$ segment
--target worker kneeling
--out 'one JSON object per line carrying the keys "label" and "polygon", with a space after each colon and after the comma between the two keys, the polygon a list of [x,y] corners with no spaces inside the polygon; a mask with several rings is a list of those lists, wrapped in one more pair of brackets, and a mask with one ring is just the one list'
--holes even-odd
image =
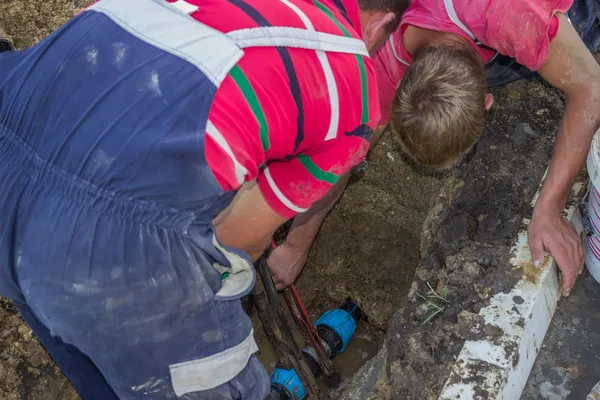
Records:
{"label": "worker kneeling", "polygon": [[278,226],[322,197],[336,180],[364,157],[379,115],[373,66],[369,56],[397,24],[402,1],[361,2],[361,10],[353,1],[251,0],[224,1],[101,0],[32,48],[0,54],[0,293],[14,301],[29,325],[84,399],[263,399],[270,389],[267,374],[253,354],[257,351],[250,320],[238,300],[250,291],[256,278],[252,265]]}

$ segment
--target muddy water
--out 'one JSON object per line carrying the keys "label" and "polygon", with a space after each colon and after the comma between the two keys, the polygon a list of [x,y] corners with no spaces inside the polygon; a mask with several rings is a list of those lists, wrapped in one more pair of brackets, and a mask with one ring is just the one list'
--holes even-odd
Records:
{"label": "muddy water", "polygon": [[[358,329],[351,342],[343,353],[337,355],[333,360],[333,364],[335,368],[341,375],[341,382],[333,388],[324,377],[320,377],[317,381],[323,394],[327,394],[329,398],[336,398],[339,392],[359,369],[367,361],[377,353],[379,346],[372,338],[372,335],[367,325],[359,323]],[[272,347],[260,327],[256,327],[257,335],[257,340],[260,350],[258,357],[265,367],[270,375],[277,363],[277,357]],[[300,329],[295,326],[291,317],[287,318],[299,348],[303,348],[306,342]],[[317,322],[315,316],[312,316],[313,322]]]}

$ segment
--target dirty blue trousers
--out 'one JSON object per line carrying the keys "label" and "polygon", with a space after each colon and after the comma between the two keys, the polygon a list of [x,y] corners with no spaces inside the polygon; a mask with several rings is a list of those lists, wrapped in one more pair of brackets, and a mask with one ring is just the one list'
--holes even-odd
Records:
{"label": "dirty blue trousers", "polygon": [[[571,22],[589,50],[595,52],[598,48],[600,44],[600,0],[575,0],[567,14]],[[516,59],[498,54],[494,60],[486,66],[486,78],[488,86],[492,87],[506,84],[520,79],[529,78],[537,75],[537,72],[533,72],[527,68],[517,63]]]}
{"label": "dirty blue trousers", "polygon": [[[235,193],[222,191],[205,160],[204,139],[208,113],[217,87],[215,83],[219,58],[210,49],[233,53],[225,65],[240,54],[214,32],[202,31],[203,40],[213,44],[206,52],[209,65],[203,65],[202,51],[183,55],[190,43],[182,45],[176,57],[170,44],[197,33],[190,18],[178,20],[172,9],[163,10],[158,1],[108,1],[77,17],[29,50],[0,53],[0,294],[12,300],[37,337],[64,372],[84,400],[141,399],[263,399],[269,391],[268,377],[250,345],[243,365],[235,375],[214,386],[202,380],[207,361],[252,340],[252,324],[238,300],[250,291],[255,278],[248,254],[217,243],[211,222],[231,201]],[[250,265],[251,280],[233,295],[220,295],[232,255]],[[213,376],[233,374],[225,369],[207,374]],[[179,30],[175,38],[163,33]],[[153,43],[164,35],[166,42]],[[158,27],[164,30],[144,32]]]}

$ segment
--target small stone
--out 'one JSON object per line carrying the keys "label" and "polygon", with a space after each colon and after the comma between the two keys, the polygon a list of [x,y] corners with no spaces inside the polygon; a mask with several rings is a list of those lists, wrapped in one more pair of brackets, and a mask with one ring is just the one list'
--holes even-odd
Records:
{"label": "small stone", "polygon": [[491,149],[489,150],[496,150],[497,148],[497,146],[493,145],[492,144],[489,148]]}
{"label": "small stone", "polygon": [[530,88],[527,92],[528,95],[533,97],[540,98],[544,97],[544,90],[542,86],[538,84],[536,84],[531,87]]}
{"label": "small stone", "polygon": [[427,304],[423,303],[415,310],[415,315],[418,319],[423,320],[425,319],[429,311]]}
{"label": "small stone", "polygon": [[463,271],[466,277],[469,278],[469,282],[474,280],[480,275],[481,271],[481,270],[478,264],[474,262],[468,262],[464,264]]}
{"label": "small stone", "polygon": [[521,95],[520,93],[514,90],[510,90],[508,94],[508,98],[509,98],[514,101],[520,99]]}
{"label": "small stone", "polygon": [[363,159],[355,168],[357,173],[361,174],[365,172],[366,172],[367,168],[368,170],[369,164],[367,160],[368,159]]}
{"label": "small stone", "polygon": [[24,340],[28,340],[31,338],[32,334],[31,330],[28,327],[24,325],[23,325],[18,328],[18,331],[21,335]]}
{"label": "small stone", "polygon": [[538,135],[531,127],[528,123],[521,123],[516,125],[512,135],[513,142],[516,147],[521,147],[527,144],[528,140],[534,138]]}

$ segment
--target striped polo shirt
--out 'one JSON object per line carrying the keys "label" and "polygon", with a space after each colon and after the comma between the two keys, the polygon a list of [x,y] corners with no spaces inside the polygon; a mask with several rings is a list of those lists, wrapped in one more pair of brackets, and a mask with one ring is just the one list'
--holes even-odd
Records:
{"label": "striped polo shirt", "polygon": [[[380,118],[373,62],[368,56],[337,52],[317,51],[282,45],[245,48],[243,57],[231,70],[217,91],[209,115],[206,139],[206,159],[222,189],[227,191],[239,188],[242,183],[256,178],[261,191],[269,205],[282,216],[289,217],[306,210],[324,195],[340,176],[362,160],[367,152],[373,129]],[[290,27],[361,39],[360,17],[356,0],[188,0],[184,2],[172,1],[185,9],[187,4],[198,8],[191,17],[223,33],[262,27],[285,28]]]}

